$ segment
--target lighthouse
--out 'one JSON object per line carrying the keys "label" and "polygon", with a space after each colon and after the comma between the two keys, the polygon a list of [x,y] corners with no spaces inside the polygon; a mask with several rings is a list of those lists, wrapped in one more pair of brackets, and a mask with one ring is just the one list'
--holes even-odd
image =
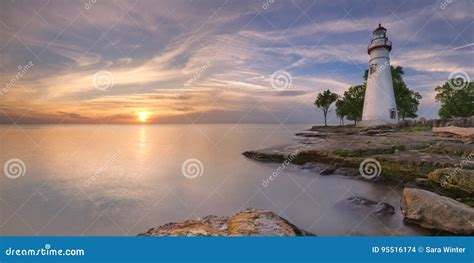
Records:
{"label": "lighthouse", "polygon": [[364,100],[362,119],[358,124],[359,127],[367,127],[374,126],[395,124],[398,122],[397,109],[394,93],[391,71],[389,53],[392,48],[392,43],[388,39],[386,34],[387,30],[379,24],[372,34],[372,39],[370,44],[367,49],[369,56],[369,64],[366,90]]}

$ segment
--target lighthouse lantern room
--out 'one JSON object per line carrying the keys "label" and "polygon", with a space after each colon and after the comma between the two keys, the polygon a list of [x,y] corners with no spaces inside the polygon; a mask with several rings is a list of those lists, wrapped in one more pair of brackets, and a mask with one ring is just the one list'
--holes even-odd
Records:
{"label": "lighthouse lantern room", "polygon": [[371,42],[367,49],[369,56],[369,67],[363,108],[362,119],[358,124],[359,127],[365,127],[385,125],[395,124],[398,122],[397,109],[394,93],[392,79],[389,54],[392,48],[392,43],[388,39],[386,34],[387,30],[379,24],[377,28],[373,32]]}

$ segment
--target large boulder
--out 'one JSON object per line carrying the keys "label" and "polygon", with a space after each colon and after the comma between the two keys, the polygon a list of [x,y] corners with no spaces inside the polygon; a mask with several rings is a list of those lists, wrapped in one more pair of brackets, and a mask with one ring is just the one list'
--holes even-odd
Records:
{"label": "large boulder", "polygon": [[474,196],[474,170],[469,170],[458,168],[445,168],[441,169],[437,169],[427,175],[429,180],[438,184],[445,189],[453,193],[457,196],[465,197],[468,196]]}
{"label": "large boulder", "polygon": [[474,208],[447,197],[441,196],[429,191],[413,188],[404,188],[401,203],[401,210],[404,216],[406,222],[414,223],[426,228],[440,230],[451,233],[461,235],[474,235]]}
{"label": "large boulder", "polygon": [[255,209],[248,209],[244,211],[228,217],[207,216],[203,218],[194,220],[188,220],[181,222],[169,223],[149,230],[138,235],[140,236],[303,236],[312,235],[311,233],[301,230],[283,218],[270,211]]}

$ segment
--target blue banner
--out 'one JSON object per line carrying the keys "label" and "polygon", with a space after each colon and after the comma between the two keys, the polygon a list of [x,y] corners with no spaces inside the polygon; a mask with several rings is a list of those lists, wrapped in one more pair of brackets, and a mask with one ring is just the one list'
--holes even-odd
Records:
{"label": "blue banner", "polygon": [[474,237],[0,237],[1,253],[0,262],[466,262],[470,263],[474,262]]}

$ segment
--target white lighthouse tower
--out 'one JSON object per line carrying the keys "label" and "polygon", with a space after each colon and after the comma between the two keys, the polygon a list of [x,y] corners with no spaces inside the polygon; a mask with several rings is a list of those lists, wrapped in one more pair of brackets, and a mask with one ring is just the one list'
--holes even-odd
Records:
{"label": "white lighthouse tower", "polygon": [[389,54],[392,48],[392,43],[388,39],[386,35],[386,29],[379,24],[377,28],[373,31],[371,43],[368,47],[368,53],[370,57],[366,91],[365,92],[362,120],[358,124],[359,127],[366,127],[384,125],[395,124],[398,122],[397,109],[394,93],[392,79]]}

